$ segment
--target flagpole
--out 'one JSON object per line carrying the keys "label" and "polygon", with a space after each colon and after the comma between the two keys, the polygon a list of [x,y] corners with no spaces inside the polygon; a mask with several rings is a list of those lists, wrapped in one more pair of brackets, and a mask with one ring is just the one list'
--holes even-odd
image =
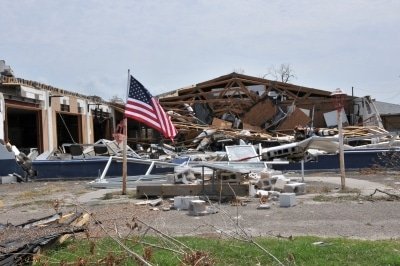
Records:
{"label": "flagpole", "polygon": [[[126,195],[127,193],[127,118],[125,115],[123,123],[123,132],[124,136],[123,141],[123,156],[122,175],[122,181],[123,179],[122,186],[122,195]],[[126,90],[126,101],[127,101],[129,93],[130,81],[130,71],[128,68],[127,92]]]}

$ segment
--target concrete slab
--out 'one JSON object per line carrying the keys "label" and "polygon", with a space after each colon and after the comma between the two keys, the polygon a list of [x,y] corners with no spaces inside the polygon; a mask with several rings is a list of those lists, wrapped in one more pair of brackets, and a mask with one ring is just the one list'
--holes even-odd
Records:
{"label": "concrete slab", "polygon": [[[361,193],[361,195],[368,195],[372,194],[375,190],[375,189],[386,190],[392,190],[392,188],[384,185],[380,183],[368,181],[366,180],[362,180],[351,178],[346,178],[345,181],[345,186],[349,188],[359,189]],[[314,176],[307,176],[303,179],[306,181],[317,181],[334,184],[340,186],[341,184],[341,177],[339,176],[334,177]]]}
{"label": "concrete slab", "polygon": [[[77,201],[81,203],[95,203],[101,201],[105,202],[104,201],[104,196],[109,193],[116,193],[121,192],[122,194],[122,189],[99,189],[94,191],[86,193],[82,195],[77,198]],[[127,202],[128,200],[132,201],[132,199],[128,199],[128,196],[122,195],[119,199],[115,199],[119,202],[126,200]],[[111,199],[106,202],[111,202],[115,200]]]}

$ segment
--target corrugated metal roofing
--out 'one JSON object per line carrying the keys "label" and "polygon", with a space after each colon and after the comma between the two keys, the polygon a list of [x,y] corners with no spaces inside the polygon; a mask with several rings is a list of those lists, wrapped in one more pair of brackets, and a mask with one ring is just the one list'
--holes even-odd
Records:
{"label": "corrugated metal roofing", "polygon": [[377,101],[374,102],[374,103],[379,112],[380,115],[398,114],[400,114],[400,105],[396,104],[388,103]]}

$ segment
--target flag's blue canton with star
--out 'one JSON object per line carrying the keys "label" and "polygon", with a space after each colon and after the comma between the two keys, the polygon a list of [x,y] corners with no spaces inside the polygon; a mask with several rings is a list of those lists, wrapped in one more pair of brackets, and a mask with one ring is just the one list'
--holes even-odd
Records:
{"label": "flag's blue canton with star", "polygon": [[157,99],[155,99],[143,85],[132,76],[130,76],[130,80],[128,97],[126,106],[125,107],[125,115],[128,117],[141,122],[157,130],[163,134],[167,138],[173,139],[177,132],[168,115],[164,111],[160,105]]}
{"label": "flag's blue canton with star", "polygon": [[129,95],[128,97],[134,99],[136,99],[145,103],[150,104],[152,98],[149,92],[148,91],[141,83],[131,76],[130,82]]}

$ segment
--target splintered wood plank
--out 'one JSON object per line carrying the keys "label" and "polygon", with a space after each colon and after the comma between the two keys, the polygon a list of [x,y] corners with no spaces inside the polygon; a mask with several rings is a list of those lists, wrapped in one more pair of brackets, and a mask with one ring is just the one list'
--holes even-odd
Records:
{"label": "splintered wood plank", "polygon": [[245,123],[243,123],[243,128],[244,130],[255,131],[262,131],[262,128],[258,126],[253,126],[249,124]]}

